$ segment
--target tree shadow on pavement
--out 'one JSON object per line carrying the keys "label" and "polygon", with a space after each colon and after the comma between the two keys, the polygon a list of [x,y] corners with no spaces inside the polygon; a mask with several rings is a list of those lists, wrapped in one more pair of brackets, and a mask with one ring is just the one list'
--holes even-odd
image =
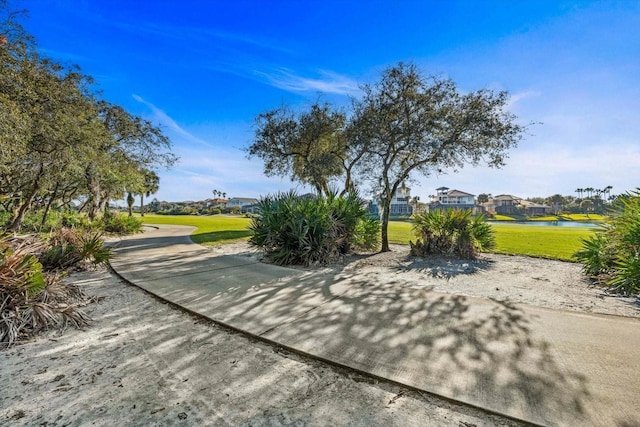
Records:
{"label": "tree shadow on pavement", "polygon": [[503,301],[482,300],[403,287],[396,281],[373,284],[357,274],[350,276],[343,274],[337,275],[309,275],[244,291],[231,292],[227,297],[235,302],[231,312],[220,313],[225,322],[286,346],[360,370],[455,399],[542,424],[559,424],[582,419],[590,396],[586,379],[572,371],[570,366],[559,364],[549,344],[532,331],[530,317],[519,307]]}

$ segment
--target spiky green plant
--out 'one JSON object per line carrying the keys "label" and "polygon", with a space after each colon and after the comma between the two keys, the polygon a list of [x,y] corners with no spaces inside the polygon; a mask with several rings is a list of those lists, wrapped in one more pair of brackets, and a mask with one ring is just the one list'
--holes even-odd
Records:
{"label": "spiky green plant", "polygon": [[574,254],[575,258],[583,264],[583,271],[597,282],[611,287],[615,290],[627,294],[636,294],[640,292],[640,188],[618,197],[612,206],[609,223],[604,225],[597,231],[595,236],[583,240],[583,248]]}
{"label": "spiky green plant", "polygon": [[[302,265],[325,264],[350,251],[355,238],[358,225],[367,218],[368,214],[357,194],[352,193],[340,198],[336,193],[331,193],[326,197],[302,198],[292,191],[262,198],[259,203],[259,215],[253,217],[249,228],[252,233],[249,242],[263,251],[268,258],[278,265]],[[371,237],[360,235],[361,240],[371,240]],[[370,224],[367,231],[373,228]],[[363,228],[362,233],[367,232]]]}
{"label": "spiky green plant", "polygon": [[0,239],[0,345],[10,345],[24,337],[32,335],[43,329],[54,327],[63,327],[69,324],[76,326],[85,325],[90,319],[77,307],[84,298],[84,293],[76,286],[62,283],[60,274],[48,274],[34,254],[41,252],[44,243],[36,238],[16,238],[4,234]]}
{"label": "spiky green plant", "polygon": [[87,229],[61,228],[51,233],[48,241],[49,247],[41,253],[39,257],[41,262],[46,269],[64,270],[72,268],[83,267],[88,264],[95,265],[106,265],[112,256],[112,248],[105,246],[103,241],[101,232]]}
{"label": "spiky green plant", "polygon": [[475,258],[479,252],[489,250],[495,247],[495,236],[492,227],[487,223],[482,215],[474,216],[470,210],[457,210],[449,209],[445,211],[436,210],[416,215],[412,218],[414,234],[418,237],[417,243],[410,242],[412,256],[426,256],[436,254],[456,255],[466,258]]}

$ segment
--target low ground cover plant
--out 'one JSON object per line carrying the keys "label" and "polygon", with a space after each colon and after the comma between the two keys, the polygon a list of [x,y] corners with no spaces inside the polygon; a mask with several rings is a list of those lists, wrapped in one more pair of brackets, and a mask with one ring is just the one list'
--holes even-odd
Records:
{"label": "low ground cover plant", "polygon": [[38,235],[15,236],[8,234],[0,235],[0,346],[9,346],[40,331],[54,327],[63,328],[69,325],[79,327],[86,325],[90,319],[80,308],[91,300],[78,286],[63,281],[66,270],[87,261],[94,263],[106,262],[110,253],[102,247],[102,239],[99,244],[94,241],[95,235],[75,236],[71,238],[72,231],[67,231],[53,239],[59,242],[53,245]]}
{"label": "low ground cover plant", "polygon": [[300,197],[294,192],[288,192],[262,198],[259,203],[259,214],[252,219],[249,228],[251,232],[249,243],[263,251],[268,259],[279,265],[303,265],[326,264],[350,252],[355,245],[370,251],[378,246],[379,226],[377,219],[371,218],[358,195],[352,192],[342,198],[331,192],[327,197],[305,198]]}
{"label": "low ground cover plant", "polygon": [[618,197],[613,205],[610,220],[599,229],[596,234],[583,240],[582,250],[576,252],[575,256],[583,265],[584,272],[598,283],[606,285],[617,291],[626,294],[640,294],[640,188]]}
{"label": "low ground cover plant", "polygon": [[418,238],[415,244],[410,241],[411,255],[422,257],[430,255],[454,255],[466,258],[475,258],[479,252],[491,250],[495,247],[495,234],[491,226],[487,224],[483,215],[473,216],[469,210],[437,210],[415,215],[413,221],[413,231]]}
{"label": "low ground cover plant", "polygon": [[77,286],[66,282],[62,279],[70,272],[108,263],[112,253],[110,247],[105,246],[103,238],[103,228],[120,233],[140,231],[140,220],[131,221],[122,215],[109,215],[90,223],[86,216],[73,212],[50,211],[47,216],[37,212],[25,218],[21,231],[30,231],[31,234],[0,233],[0,346],[8,346],[33,335],[44,329],[86,325],[90,319],[80,308],[92,300]]}

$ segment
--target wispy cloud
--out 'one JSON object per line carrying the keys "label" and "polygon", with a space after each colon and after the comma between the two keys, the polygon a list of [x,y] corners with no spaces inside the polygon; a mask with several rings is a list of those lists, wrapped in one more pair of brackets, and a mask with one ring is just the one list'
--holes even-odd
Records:
{"label": "wispy cloud", "polygon": [[356,81],[347,77],[333,72],[320,70],[318,78],[302,77],[285,68],[280,68],[270,72],[254,71],[254,74],[265,80],[270,85],[291,92],[307,92],[311,91],[329,93],[344,95],[354,95],[361,91]]}
{"label": "wispy cloud", "polygon": [[162,110],[144,99],[137,94],[133,94],[132,97],[139,102],[150,108],[156,120],[178,134],[186,139],[190,142],[194,142],[209,147],[214,147],[208,142],[195,136],[184,129],[180,126],[167,114]]}
{"label": "wispy cloud", "polygon": [[528,91],[518,92],[511,95],[508,100],[506,105],[507,109],[511,109],[516,106],[516,104],[525,99],[539,97],[541,92],[537,91],[530,90]]}
{"label": "wispy cloud", "polygon": [[115,22],[111,24],[120,29],[126,31],[139,34],[145,34],[160,40],[173,40],[179,42],[185,46],[199,46],[211,48],[211,42],[244,48],[251,47],[269,51],[275,51],[285,53],[292,53],[292,50],[276,40],[264,39],[253,37],[243,34],[223,31],[214,29],[190,26],[176,26],[146,22],[133,24],[124,22]]}

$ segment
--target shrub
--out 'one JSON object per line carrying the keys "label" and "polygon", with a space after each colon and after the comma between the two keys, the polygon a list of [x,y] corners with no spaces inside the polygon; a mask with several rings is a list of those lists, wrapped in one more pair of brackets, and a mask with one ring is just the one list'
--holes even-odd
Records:
{"label": "shrub", "polygon": [[[332,192],[325,198],[299,198],[295,192],[290,192],[262,198],[259,203],[260,214],[252,218],[249,228],[252,233],[249,242],[263,251],[267,257],[275,263],[281,265],[301,264],[306,266],[327,263],[350,251],[352,243],[356,240],[358,224],[366,219],[368,214],[357,194],[353,193],[341,198]],[[371,240],[361,234],[360,241]],[[369,230],[373,228],[372,225],[364,226]]]}
{"label": "shrub", "polygon": [[63,228],[51,233],[49,240],[49,247],[40,254],[40,261],[46,269],[66,270],[72,268],[84,267],[87,264],[96,265],[107,264],[111,257],[113,248],[105,247],[101,232],[82,229]]}
{"label": "shrub", "polygon": [[454,210],[450,209],[445,211],[437,210],[415,215],[413,219],[413,230],[418,239],[415,244],[410,241],[411,255],[424,257],[428,255],[437,254],[457,255],[466,258],[475,258],[478,252],[489,250],[495,247],[495,236],[493,228],[485,222],[484,216],[480,215],[474,217],[470,210]]}
{"label": "shrub", "polygon": [[380,242],[380,223],[377,218],[369,216],[361,220],[357,223],[352,241],[353,246],[360,250],[371,251],[378,249]]}
{"label": "shrub", "polygon": [[637,294],[640,290],[640,188],[618,197],[612,207],[609,223],[602,226],[595,235],[583,240],[583,248],[574,254],[574,258],[583,263],[583,272],[598,283],[610,286],[615,290],[627,294]]}
{"label": "shrub", "polygon": [[0,239],[0,345],[10,345],[41,330],[51,327],[64,327],[69,324],[78,327],[88,324],[89,318],[78,307],[85,297],[83,292],[77,286],[61,282],[61,276],[56,274],[47,274],[34,254],[40,252],[45,244],[37,238],[19,239],[3,235]]}
{"label": "shrub", "polygon": [[130,217],[126,214],[114,213],[106,213],[102,218],[102,228],[106,233],[123,234],[134,234],[142,231],[142,221],[135,217]]}
{"label": "shrub", "polygon": [[84,228],[86,229],[91,228],[91,224],[87,216],[83,214],[79,213],[75,211],[68,211],[61,214],[61,227],[78,228]]}

